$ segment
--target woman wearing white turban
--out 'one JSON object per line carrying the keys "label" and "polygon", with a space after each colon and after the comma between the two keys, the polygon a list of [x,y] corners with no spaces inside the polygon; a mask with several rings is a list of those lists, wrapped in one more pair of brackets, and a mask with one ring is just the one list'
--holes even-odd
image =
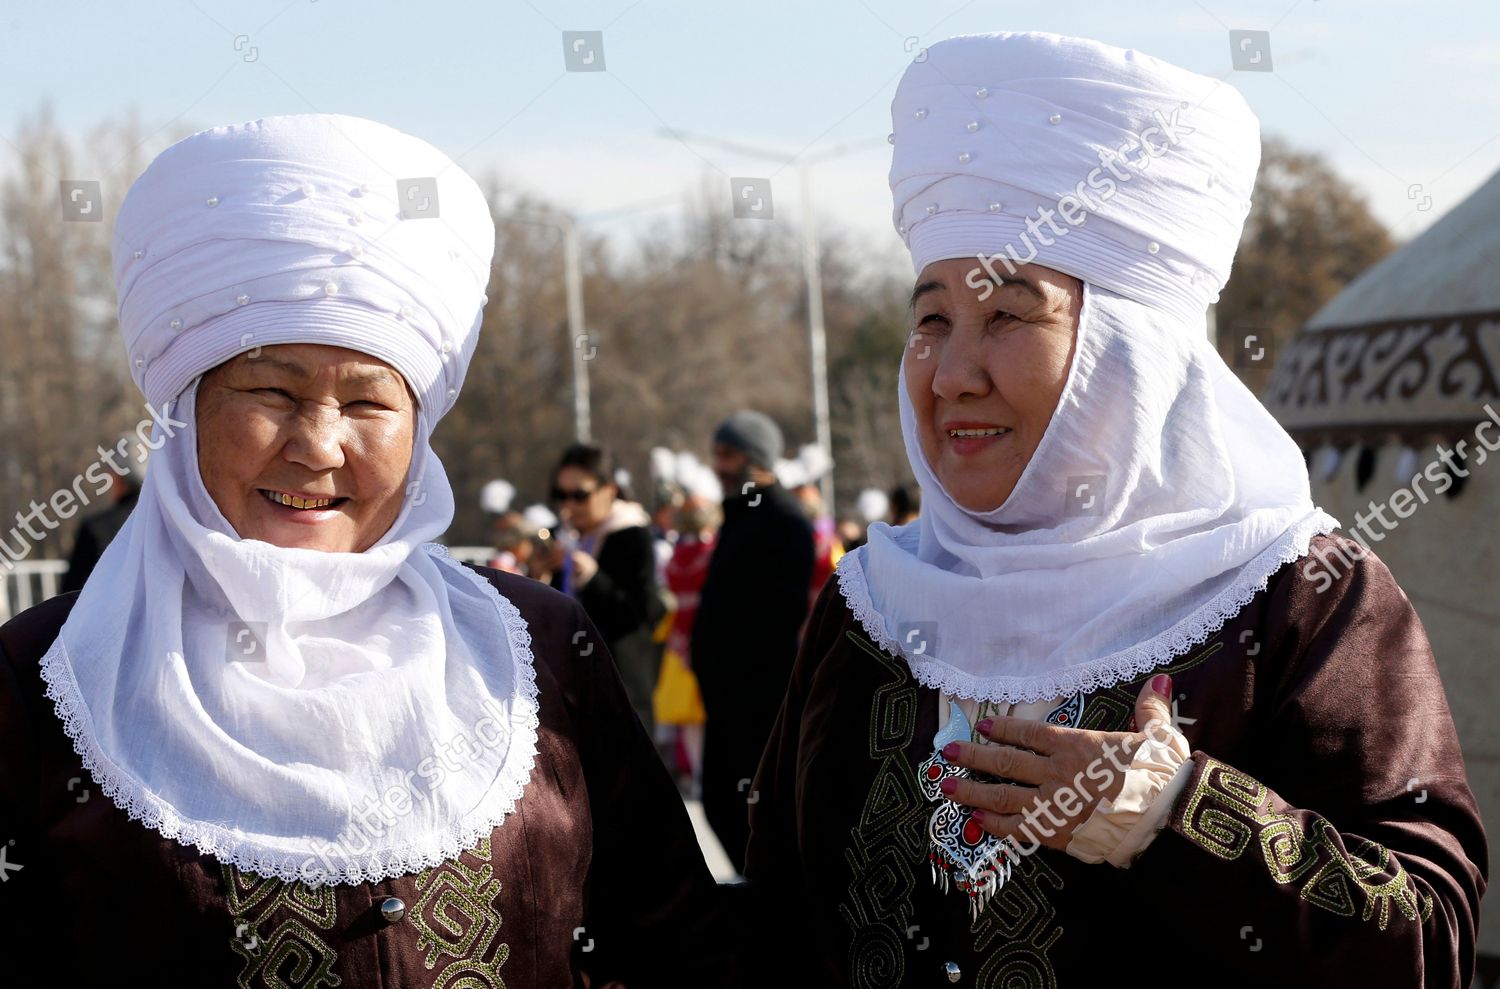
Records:
{"label": "woman wearing white turban", "polygon": [[948,39],[908,69],[892,102],[894,219],[918,274],[898,396],[906,450],[924,499],[920,520],[898,528],[878,523],[823,590],[755,785],[746,873],[758,898],[779,906],[775,928],[753,928],[747,963],[765,984],[824,986],[1081,986],[1153,978],[1193,984],[1465,986],[1473,969],[1478,901],[1487,883],[1487,846],[1433,657],[1417,615],[1387,569],[1311,503],[1304,462],[1293,442],[1229,370],[1206,338],[1205,311],[1227,279],[1259,160],[1258,122],[1233,88],[1131,51],[1049,34],[1004,34]]}
{"label": "woman wearing white turban", "polygon": [[123,200],[113,239],[120,320],[132,372],[155,421],[151,467],[135,511],[82,590],[30,610],[0,629],[0,834],[8,863],[0,873],[0,937],[53,980],[96,984],[118,972],[141,971],[168,985],[311,986],[555,986],[620,979],[631,985],[700,984],[693,934],[709,921],[713,887],[682,804],[631,708],[598,632],[572,600],[522,577],[459,565],[432,542],[451,522],[454,496],[428,437],[457,396],[477,340],[494,246],[492,218],[478,185],[431,145],[366,119],[310,113],[200,131],[159,155]]}

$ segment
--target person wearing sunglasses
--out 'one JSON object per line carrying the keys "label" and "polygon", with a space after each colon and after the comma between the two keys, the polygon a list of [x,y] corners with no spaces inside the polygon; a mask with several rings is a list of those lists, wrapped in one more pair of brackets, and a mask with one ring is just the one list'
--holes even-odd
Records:
{"label": "person wearing sunglasses", "polygon": [[660,650],[652,634],[667,612],[659,592],[649,516],[641,505],[621,495],[614,456],[607,448],[577,442],[564,451],[552,475],[551,498],[562,521],[563,565],[553,574],[552,585],[576,598],[598,627],[623,679],[633,708],[649,732],[654,732],[652,698],[660,661]]}

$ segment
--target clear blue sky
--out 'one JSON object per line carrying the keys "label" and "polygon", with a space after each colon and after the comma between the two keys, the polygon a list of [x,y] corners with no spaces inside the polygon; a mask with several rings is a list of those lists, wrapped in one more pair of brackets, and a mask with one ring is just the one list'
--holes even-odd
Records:
{"label": "clear blue sky", "polygon": [[[1264,130],[1326,155],[1401,238],[1409,237],[1462,199],[1500,165],[1500,4],[1485,0],[1433,4],[1393,0],[1159,0],[1138,4],[937,0],[767,0],[751,5],[693,0],[601,0],[594,2],[327,0],[73,2],[8,0],[0,10],[0,138],[13,136],[17,122],[49,99],[65,129],[79,135],[117,115],[137,110],[150,127],[202,127],[288,112],[344,112],[375,118],[432,141],[474,172],[494,167],[512,181],[588,216],[601,230],[628,234],[632,224],[671,215],[683,191],[706,177],[726,189],[728,175],[771,176],[780,215],[796,218],[796,170],[709,144],[686,146],[658,133],[670,128],[797,152],[856,142],[857,150],[816,167],[820,219],[867,236],[874,251],[897,257],[886,183],[890,97],[913,48],[952,34],[999,30],[1042,30],[1089,36],[1144,51],[1235,84],[1260,116]],[[1274,72],[1230,72],[1230,29],[1270,30]],[[565,72],[562,30],[603,30],[606,72]],[[0,143],[0,170],[14,166],[14,151]]]}

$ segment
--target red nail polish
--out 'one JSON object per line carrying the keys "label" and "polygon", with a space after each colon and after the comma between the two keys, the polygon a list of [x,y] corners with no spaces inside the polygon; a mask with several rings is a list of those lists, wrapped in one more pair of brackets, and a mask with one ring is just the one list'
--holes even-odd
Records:
{"label": "red nail polish", "polygon": [[944,778],[940,783],[940,790],[945,794],[950,795],[957,790],[958,781],[954,777]]}
{"label": "red nail polish", "polygon": [[989,718],[985,718],[979,722],[976,727],[980,734],[987,736],[993,727],[993,720]]}
{"label": "red nail polish", "polygon": [[949,759],[954,759],[960,754],[960,744],[957,742],[951,742],[943,747],[943,755]]}
{"label": "red nail polish", "polygon": [[974,821],[982,825],[984,820],[984,811],[977,809],[973,809],[971,816]]}
{"label": "red nail polish", "polygon": [[1155,693],[1164,698],[1170,698],[1172,687],[1171,677],[1166,674],[1158,674],[1152,678],[1151,685],[1151,690]]}

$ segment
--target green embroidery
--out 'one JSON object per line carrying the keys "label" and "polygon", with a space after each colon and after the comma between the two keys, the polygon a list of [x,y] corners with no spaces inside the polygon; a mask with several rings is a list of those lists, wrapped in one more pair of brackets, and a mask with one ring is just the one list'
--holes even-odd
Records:
{"label": "green embroidery", "polygon": [[423,963],[431,971],[440,957],[445,956],[466,964],[448,966],[434,986],[461,985],[465,987],[504,987],[499,970],[508,957],[509,946],[501,942],[490,961],[481,963],[474,960],[473,955],[495,939],[501,925],[501,916],[492,904],[502,885],[492,875],[490,838],[486,836],[476,847],[441,867],[419,874],[414,885],[424,892],[411,913],[411,922],[418,931],[418,946],[427,952]]}
{"label": "green embroidery", "polygon": [[1044,884],[1060,892],[1064,881],[1048,862],[1046,855],[1039,850],[1024,859],[970,928],[976,953],[985,959],[976,975],[975,986],[1007,989],[1016,986],[1056,989],[1058,982],[1049,952],[1063,934],[1063,928],[1057,922],[1057,909],[1042,890]]}
{"label": "green embroidery", "polygon": [[[228,909],[235,926],[230,948],[246,962],[236,982],[239,989],[312,989],[341,986],[341,979],[333,972],[338,954],[330,942],[339,917],[336,887],[289,883],[243,871],[231,864],[221,863]],[[441,989],[505,989],[499,970],[509,956],[508,943],[495,943],[502,921],[494,902],[502,886],[494,877],[489,835],[473,848],[440,865],[417,874],[413,884],[422,894],[397,927],[407,922],[415,929],[428,971],[442,965],[432,985]]]}
{"label": "green embroidery", "polygon": [[235,924],[230,948],[246,962],[236,984],[242,989],[312,989],[341,986],[341,979],[332,972],[338,955],[319,932],[331,931],[338,916],[334,887],[312,887],[302,883],[288,883],[242,871],[232,864],[222,863],[228,907]]}
{"label": "green embroidery", "polygon": [[924,859],[927,812],[913,772],[906,764],[904,751],[912,742],[916,726],[918,687],[898,661],[850,631],[850,639],[878,660],[887,679],[875,690],[871,705],[868,740],[870,758],[880,762],[844,856],[853,879],[839,911],[852,932],[847,965],[850,985],[856,989],[903,985],[905,980],[906,935],[914,909],[911,898],[916,885],[910,863]]}
{"label": "green embroidery", "polygon": [[[916,866],[926,862],[929,809],[905,754],[915,736],[920,691],[907,666],[852,629],[845,632],[851,642],[878,662],[886,679],[873,693],[869,725],[869,756],[879,764],[844,857],[853,879],[839,911],[852,934],[846,966],[853,988],[906,985],[906,951],[924,935],[912,924]],[[1061,891],[1062,878],[1039,852],[1026,858],[970,927],[975,949],[985,960],[970,984],[983,989],[1020,986],[1056,989],[1057,981],[1049,953],[1064,931],[1056,922],[1056,909],[1041,889],[1044,884]]]}
{"label": "green embroidery", "polygon": [[1185,805],[1182,818],[1182,834],[1213,855],[1230,862],[1236,860],[1253,844],[1258,846],[1273,881],[1284,884],[1300,883],[1299,896],[1310,903],[1342,917],[1355,917],[1356,905],[1350,883],[1365,896],[1360,920],[1369,920],[1379,909],[1378,928],[1387,929],[1392,902],[1410,921],[1428,921],[1434,908],[1433,898],[1416,890],[1409,874],[1383,845],[1361,838],[1345,852],[1335,829],[1326,819],[1314,815],[1306,832],[1296,816],[1273,812],[1269,789],[1255,779],[1209,757]]}

